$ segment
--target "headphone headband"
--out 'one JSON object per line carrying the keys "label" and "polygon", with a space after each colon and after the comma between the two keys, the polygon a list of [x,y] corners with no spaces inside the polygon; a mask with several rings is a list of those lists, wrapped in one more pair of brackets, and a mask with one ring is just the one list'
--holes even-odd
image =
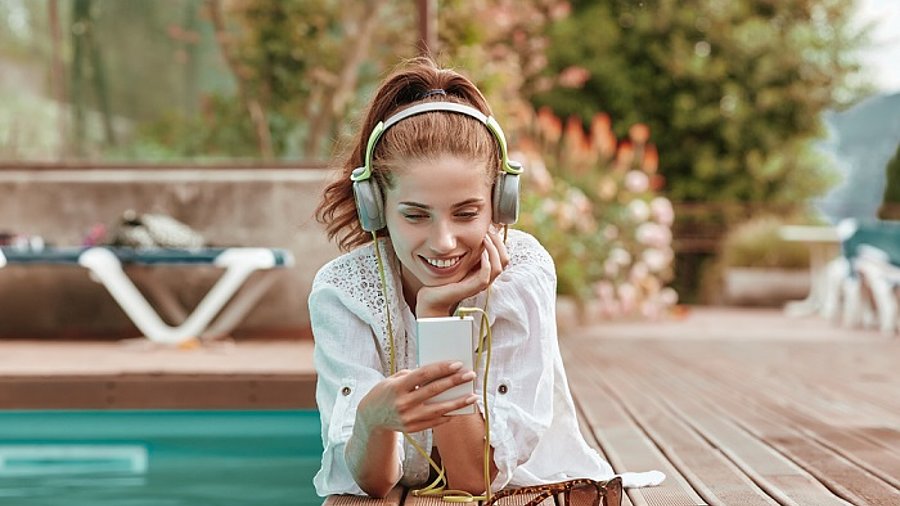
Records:
{"label": "headphone headband", "polygon": [[437,101],[417,104],[394,114],[387,119],[376,124],[368,139],[364,163],[364,170],[354,172],[351,176],[352,181],[368,180],[371,176],[371,162],[377,143],[387,130],[401,121],[412,116],[429,112],[451,112],[466,115],[479,121],[487,127],[497,140],[500,146],[501,166],[503,171],[510,174],[522,174],[522,167],[515,162],[511,163],[508,157],[508,149],[504,134],[498,122],[493,118],[470,106],[453,102]]}

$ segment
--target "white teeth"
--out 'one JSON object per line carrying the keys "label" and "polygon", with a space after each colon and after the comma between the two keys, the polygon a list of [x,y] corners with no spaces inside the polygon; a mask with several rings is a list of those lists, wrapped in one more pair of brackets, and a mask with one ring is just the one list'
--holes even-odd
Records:
{"label": "white teeth", "polygon": [[432,265],[439,268],[446,268],[455,265],[459,261],[461,257],[457,257],[450,259],[434,259],[426,258],[427,262]]}

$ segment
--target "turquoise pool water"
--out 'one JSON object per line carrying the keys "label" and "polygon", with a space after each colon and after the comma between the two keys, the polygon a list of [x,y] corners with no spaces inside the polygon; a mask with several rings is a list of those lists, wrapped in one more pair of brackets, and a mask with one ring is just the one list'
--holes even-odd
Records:
{"label": "turquoise pool water", "polygon": [[0,503],[21,506],[95,506],[318,505],[322,503],[312,488],[312,478],[319,465],[321,446],[318,414],[313,411],[0,411]]}

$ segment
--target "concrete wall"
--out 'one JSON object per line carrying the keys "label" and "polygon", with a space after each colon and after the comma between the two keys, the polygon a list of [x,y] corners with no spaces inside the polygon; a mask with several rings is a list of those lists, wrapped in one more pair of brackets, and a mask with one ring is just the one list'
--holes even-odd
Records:
{"label": "concrete wall", "polygon": [[[98,222],[112,227],[126,209],[169,214],[203,234],[212,245],[231,245],[280,247],[292,250],[297,264],[283,275],[235,333],[259,334],[267,330],[303,334],[308,327],[307,297],[313,276],[319,267],[338,253],[312,215],[329,172],[319,169],[202,169],[107,168],[86,170],[0,170],[0,231],[40,235],[55,245],[79,245],[88,228]],[[8,266],[0,270],[0,337],[127,336],[140,334],[102,286],[91,281],[85,268],[61,266]],[[191,269],[157,267],[153,274],[175,289],[182,303],[192,308],[222,272],[213,268]]]}

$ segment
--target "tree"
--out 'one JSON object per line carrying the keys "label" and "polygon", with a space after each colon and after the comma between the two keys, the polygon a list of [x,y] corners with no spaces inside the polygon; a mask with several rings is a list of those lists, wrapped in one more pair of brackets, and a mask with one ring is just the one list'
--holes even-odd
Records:
{"label": "tree", "polygon": [[547,75],[573,76],[568,85],[534,93],[535,105],[548,105],[558,114],[579,116],[586,124],[594,113],[602,109],[616,119],[616,133],[622,135],[628,124],[646,123],[655,134],[651,141],[659,147],[661,173],[666,177],[669,196],[678,201],[800,202],[825,190],[830,182],[820,161],[811,154],[809,143],[820,131],[820,113],[857,92],[847,86],[847,78],[859,69],[851,54],[864,40],[848,26],[853,0],[733,0],[647,0],[643,2],[573,0],[573,15],[556,23],[552,30]]}
{"label": "tree", "polygon": [[900,220],[900,144],[898,144],[895,154],[886,167],[886,183],[881,207],[878,214],[880,219],[891,220]]}

